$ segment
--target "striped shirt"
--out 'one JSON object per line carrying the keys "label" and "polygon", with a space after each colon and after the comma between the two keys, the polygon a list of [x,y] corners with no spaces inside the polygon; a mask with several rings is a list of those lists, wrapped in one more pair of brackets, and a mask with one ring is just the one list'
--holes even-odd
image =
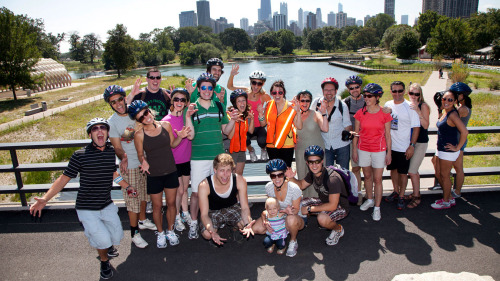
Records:
{"label": "striped shirt", "polygon": [[113,180],[113,174],[116,170],[115,157],[115,150],[108,142],[103,152],[91,144],[75,152],[72,156],[66,169],[63,174],[71,178],[76,178],[80,173],[80,185],[77,196],[75,209],[90,210],[101,210],[112,203],[110,191],[111,191]]}

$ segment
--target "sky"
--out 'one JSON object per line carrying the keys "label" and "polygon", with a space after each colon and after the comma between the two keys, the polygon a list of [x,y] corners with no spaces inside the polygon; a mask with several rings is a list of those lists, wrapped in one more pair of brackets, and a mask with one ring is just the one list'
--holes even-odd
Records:
{"label": "sky", "polygon": [[[107,39],[107,31],[112,29],[118,24],[124,24],[129,34],[137,39],[140,33],[147,33],[156,28],[162,28],[168,26],[179,27],[179,15],[181,11],[196,11],[196,0],[153,0],[145,1],[121,0],[90,0],[82,1],[68,0],[64,1],[56,0],[0,0],[0,7],[5,7],[17,14],[25,14],[32,18],[40,18],[44,20],[46,32],[70,34],[77,31],[81,37],[90,33],[96,33],[104,43]],[[298,20],[298,8],[315,13],[317,8],[321,8],[323,21],[327,23],[327,14],[331,12],[337,13],[339,1],[343,6],[343,12],[347,13],[347,16],[362,20],[366,15],[374,15],[384,12],[384,0],[345,0],[341,1],[323,0],[302,1],[296,0],[271,0],[271,8],[273,12],[279,11],[280,2],[286,2],[288,6],[288,20]],[[240,18],[249,18],[249,25],[253,25],[257,20],[261,0],[210,0],[210,15],[212,19],[224,17],[236,27],[240,27]],[[422,10],[422,0],[396,0],[395,14],[397,23],[400,23],[401,15],[409,15],[409,24],[413,25],[415,19]],[[487,8],[500,8],[500,0],[479,0],[479,11],[486,12]],[[66,41],[61,44],[61,52],[69,51],[69,45]]]}

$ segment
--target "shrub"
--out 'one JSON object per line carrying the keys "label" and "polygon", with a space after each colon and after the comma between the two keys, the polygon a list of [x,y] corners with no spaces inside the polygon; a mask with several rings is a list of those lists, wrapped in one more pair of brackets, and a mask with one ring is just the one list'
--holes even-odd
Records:
{"label": "shrub", "polygon": [[453,63],[452,66],[450,77],[454,83],[457,82],[463,82],[465,83],[469,75],[470,70],[469,69],[466,65],[461,62],[457,62],[459,63]]}
{"label": "shrub", "polygon": [[267,55],[276,56],[281,54],[281,52],[280,48],[274,47],[266,47],[265,52],[264,51],[263,55]]}
{"label": "shrub", "polygon": [[499,90],[500,88],[500,80],[497,78],[493,78],[489,81],[488,85],[490,90]]}

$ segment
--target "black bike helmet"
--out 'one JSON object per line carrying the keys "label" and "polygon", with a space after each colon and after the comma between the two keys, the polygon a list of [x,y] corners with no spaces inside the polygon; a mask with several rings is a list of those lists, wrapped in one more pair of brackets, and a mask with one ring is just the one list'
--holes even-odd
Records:
{"label": "black bike helmet", "polygon": [[266,173],[269,174],[273,172],[281,171],[285,171],[287,170],[287,166],[283,159],[273,159],[269,161],[268,162],[266,165]]}
{"label": "black bike helmet", "polygon": [[324,159],[324,151],[320,146],[316,145],[311,145],[305,150],[304,155],[305,160],[306,160],[311,156],[317,156],[321,158],[322,159]]}
{"label": "black bike helmet", "polygon": [[242,96],[246,98],[244,99],[248,99],[248,94],[242,89],[237,89],[231,93],[230,97],[230,101],[234,107],[237,107],[236,102],[237,98]]}
{"label": "black bike helmet", "polygon": [[207,68],[208,73],[210,71],[212,66],[221,66],[222,70],[224,67],[224,65],[222,60],[218,58],[211,58],[206,62]]}
{"label": "black bike helmet", "polygon": [[435,103],[439,110],[441,108],[442,104],[442,98],[447,91],[439,91],[441,92],[436,92],[433,98],[433,99]]}
{"label": "black bike helmet", "polygon": [[213,88],[215,88],[216,84],[216,81],[214,77],[209,73],[202,73],[198,78],[196,84],[196,85],[198,88],[200,87],[202,82],[209,82],[211,83]]}
{"label": "black bike helmet", "polygon": [[107,120],[106,119],[97,117],[92,119],[87,123],[86,128],[87,134],[90,134],[91,130],[94,125],[103,124],[106,126],[108,131],[110,130],[110,126]]}
{"label": "black bike helmet", "polygon": [[362,85],[362,79],[360,77],[356,76],[351,76],[346,80],[345,85],[347,87],[352,84],[357,84]]}
{"label": "black bike helmet", "polygon": [[135,102],[134,100],[128,108],[128,112],[129,116],[132,120],[135,120],[136,115],[142,110],[146,108],[147,110],[148,106],[147,103],[141,100],[136,100]]}
{"label": "black bike helmet", "polygon": [[383,90],[381,86],[377,84],[374,83],[370,83],[366,85],[363,90],[363,93],[367,92],[368,93],[382,97],[383,93]]}
{"label": "black bike helmet", "polygon": [[188,91],[184,88],[180,87],[176,88],[171,92],[171,97],[173,97],[176,93],[180,93],[184,94],[187,100],[189,101],[190,99],[190,95]]}
{"label": "black bike helmet", "polygon": [[463,94],[466,96],[468,96],[472,91],[470,87],[466,84],[462,82],[455,82],[448,90],[458,95],[459,94]]}
{"label": "black bike helmet", "polygon": [[121,86],[116,85],[112,85],[108,87],[107,87],[104,92],[103,97],[106,102],[109,103],[109,100],[113,95],[118,94],[122,95],[124,97],[126,96],[126,92],[125,91]]}

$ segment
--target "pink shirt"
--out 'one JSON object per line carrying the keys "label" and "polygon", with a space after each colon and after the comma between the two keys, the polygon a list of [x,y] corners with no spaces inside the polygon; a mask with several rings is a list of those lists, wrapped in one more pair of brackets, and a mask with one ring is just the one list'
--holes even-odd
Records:
{"label": "pink shirt", "polygon": [[373,114],[366,111],[366,108],[357,111],[354,118],[360,122],[360,127],[358,145],[358,149],[369,152],[379,152],[387,150],[386,144],[385,131],[385,123],[389,122],[393,119],[390,114],[383,113],[382,108],[377,112]]}
{"label": "pink shirt", "polygon": [[260,97],[259,100],[255,101],[253,101],[247,100],[248,104],[249,104],[254,115],[254,127],[260,127],[260,121],[258,119],[258,113],[257,108],[260,103],[261,105]]}
{"label": "pink shirt", "polygon": [[[181,164],[190,161],[191,155],[191,142],[188,138],[184,138],[178,146],[172,149],[176,165],[177,164]],[[171,123],[172,128],[178,131],[182,130],[183,126],[184,126],[183,115],[179,116],[174,116],[169,113],[168,115],[164,117],[161,121],[167,121]],[[174,136],[177,137],[177,135],[173,129]]]}

